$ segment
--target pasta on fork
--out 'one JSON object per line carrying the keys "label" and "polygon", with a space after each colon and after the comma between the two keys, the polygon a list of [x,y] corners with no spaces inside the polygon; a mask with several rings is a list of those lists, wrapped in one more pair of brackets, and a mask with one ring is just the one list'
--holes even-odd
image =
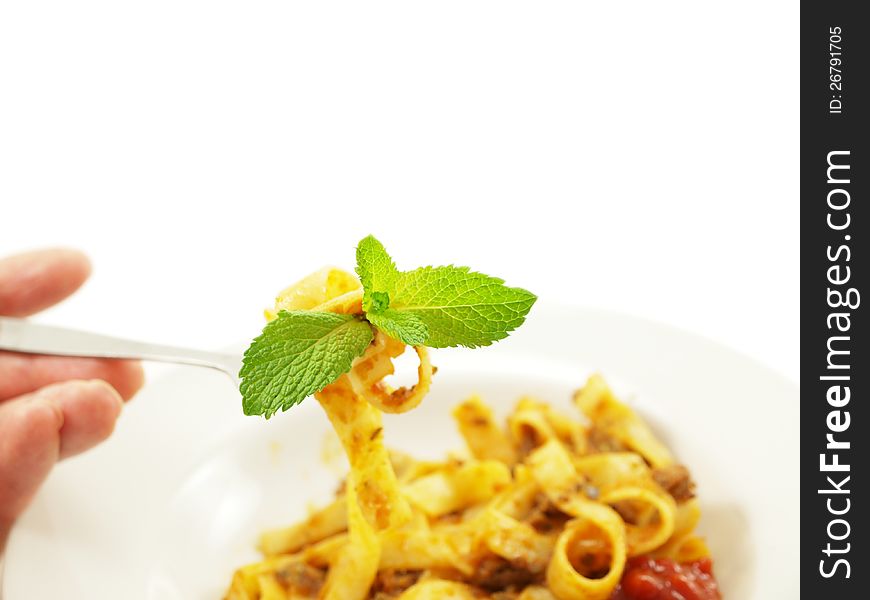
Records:
{"label": "pasta on fork", "polygon": [[[402,412],[415,408],[428,392],[435,370],[423,345],[413,347],[419,362],[415,386],[393,390],[383,379],[394,372],[393,360],[407,350],[405,344],[377,330],[370,345],[345,374],[315,394],[339,437],[350,463],[350,473],[333,501],[293,526],[264,532],[259,540],[263,560],[236,570],[224,600],[386,600],[491,599],[500,600],[598,600],[635,598],[642,573],[671,569],[687,600],[714,600],[721,597],[710,570],[709,550],[695,529],[701,515],[690,476],[636,412],[616,398],[602,377],[594,374],[574,396],[575,415],[563,414],[539,399],[522,397],[503,424],[497,421],[491,409],[476,395],[463,400],[452,411],[467,446],[468,458],[450,458],[441,462],[420,461],[385,448],[381,414]],[[323,269],[282,292],[266,317],[273,320],[280,310],[306,310],[358,314],[365,292],[356,276],[338,269]]]}

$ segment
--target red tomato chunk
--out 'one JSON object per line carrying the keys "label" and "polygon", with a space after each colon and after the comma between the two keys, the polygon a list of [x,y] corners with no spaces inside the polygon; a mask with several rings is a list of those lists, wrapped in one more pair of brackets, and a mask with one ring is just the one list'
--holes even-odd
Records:
{"label": "red tomato chunk", "polygon": [[667,559],[654,559],[640,555],[628,561],[620,584],[611,596],[611,600],[722,600],[718,585],[712,573],[712,562],[710,558],[688,563],[680,563]]}

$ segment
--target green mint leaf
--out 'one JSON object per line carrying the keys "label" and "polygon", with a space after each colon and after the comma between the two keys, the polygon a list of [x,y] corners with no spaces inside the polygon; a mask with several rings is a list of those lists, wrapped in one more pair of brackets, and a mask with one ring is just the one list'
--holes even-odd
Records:
{"label": "green mint leaf", "polygon": [[370,298],[369,308],[367,312],[370,314],[378,314],[383,312],[389,308],[390,299],[388,293],[376,291],[371,293]]}
{"label": "green mint leaf", "polygon": [[263,415],[268,419],[279,409],[286,410],[322,389],[350,370],[353,360],[364,353],[373,338],[372,326],[360,317],[324,312],[302,311],[281,311],[275,320],[266,325],[261,335],[255,339],[245,353],[240,374],[244,414],[249,415]]}
{"label": "green mint leaf", "polygon": [[[356,252],[356,258],[357,262],[356,271],[364,288],[363,307],[366,312],[380,312],[386,309],[389,304],[389,298],[388,293],[398,273],[394,263],[382,244],[375,238],[370,235],[359,242]],[[387,303],[383,303],[386,296]]]}
{"label": "green mint leaf", "polygon": [[437,348],[458,346],[473,347],[486,346],[505,337],[524,322],[526,316],[537,299],[535,295],[523,289],[507,287],[501,279],[474,272],[465,267],[446,266],[442,267],[426,267],[398,274],[390,291],[390,312],[416,316],[426,327],[428,332],[424,345]]}
{"label": "green mint leaf", "polygon": [[378,314],[368,313],[367,317],[372,324],[388,335],[406,344],[414,346],[423,345],[427,342],[428,334],[428,328],[421,318],[410,312],[404,312],[391,309],[387,309]]}

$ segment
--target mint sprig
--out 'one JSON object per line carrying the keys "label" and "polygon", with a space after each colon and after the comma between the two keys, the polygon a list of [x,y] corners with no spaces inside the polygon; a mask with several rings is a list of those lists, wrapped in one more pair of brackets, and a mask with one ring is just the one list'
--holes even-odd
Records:
{"label": "mint sprig", "polygon": [[[370,235],[359,244],[357,254],[357,270],[364,287],[364,308],[370,321],[391,336],[411,345],[424,345],[437,348],[459,346],[473,348],[487,345],[504,338],[513,330],[523,323],[527,314],[536,300],[535,295],[523,289],[504,286],[503,280],[456,266],[425,267],[405,272],[398,271],[382,244]],[[372,299],[366,304],[365,298],[381,298],[376,304]]]}
{"label": "mint sprig", "polygon": [[278,409],[285,410],[328,385],[350,370],[354,360],[363,354],[373,339],[372,326],[409,345],[424,345],[437,348],[459,346],[473,348],[489,345],[504,338],[523,322],[536,299],[535,295],[523,289],[505,286],[503,280],[456,266],[424,267],[408,271],[399,271],[383,245],[371,235],[358,243],[356,272],[363,286],[362,315],[348,315],[311,311],[280,311],[276,320],[269,323],[246,351],[240,376],[244,413],[271,417]]}
{"label": "mint sprig", "polygon": [[349,370],[354,359],[364,353],[373,338],[372,328],[367,321],[357,316],[311,311],[280,311],[275,319],[266,325],[261,335],[255,339],[245,353],[240,374],[242,380],[240,388],[243,398],[243,410],[246,415],[263,415],[268,419],[279,409],[286,410],[327,386]]}
{"label": "mint sprig", "polygon": [[373,325],[388,335],[412,346],[426,345],[429,338],[429,329],[425,322],[416,314],[391,308],[387,308],[378,313],[369,312],[365,315]]}
{"label": "mint sprig", "polygon": [[391,258],[387,253],[383,245],[373,236],[369,235],[358,243],[356,254],[356,272],[364,288],[363,308],[366,313],[378,314],[387,308],[389,304],[389,291],[393,286],[395,278],[398,272]]}

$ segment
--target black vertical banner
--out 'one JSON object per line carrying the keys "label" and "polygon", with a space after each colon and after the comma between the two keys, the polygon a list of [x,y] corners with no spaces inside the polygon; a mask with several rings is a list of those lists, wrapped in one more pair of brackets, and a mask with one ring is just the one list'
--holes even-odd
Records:
{"label": "black vertical banner", "polygon": [[[817,0],[801,4],[801,167],[801,570],[801,588],[805,598],[870,599],[870,566],[864,561],[869,543],[867,494],[858,491],[868,489],[870,454],[870,371],[866,351],[870,339],[868,307],[863,306],[870,264],[867,253],[870,230],[870,135],[866,113],[870,110],[868,41],[870,37],[870,20],[857,14],[867,8],[866,3]],[[797,575],[793,574],[766,574],[771,577]]]}

